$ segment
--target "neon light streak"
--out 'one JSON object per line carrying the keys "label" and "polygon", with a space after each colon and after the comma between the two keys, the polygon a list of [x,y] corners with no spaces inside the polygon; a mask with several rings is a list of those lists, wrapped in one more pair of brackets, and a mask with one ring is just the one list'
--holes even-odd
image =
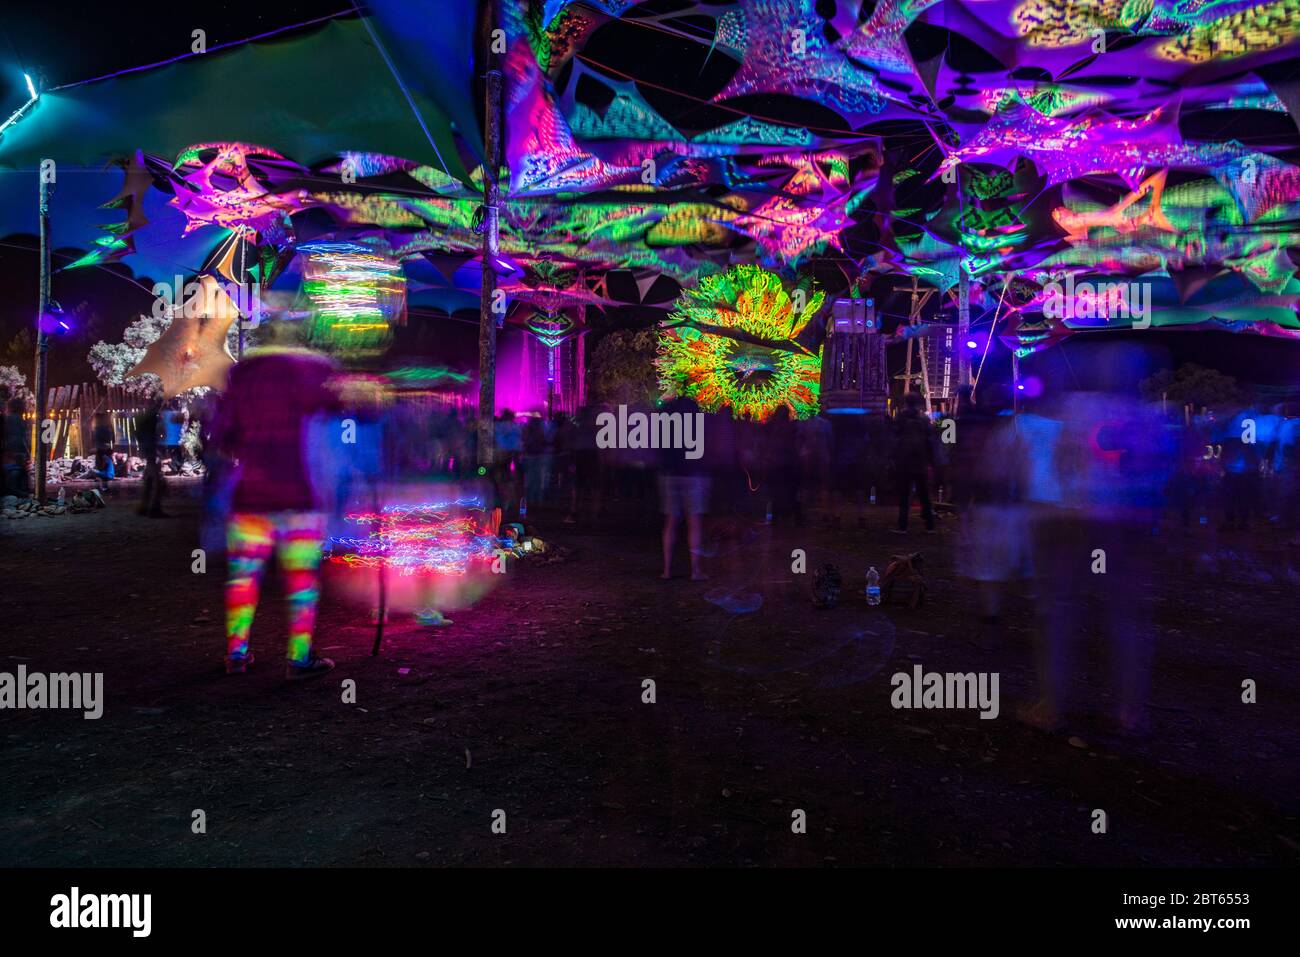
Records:
{"label": "neon light streak", "polygon": [[347,521],[369,531],[365,536],[330,538],[324,553],[330,562],[356,568],[389,568],[399,570],[402,575],[465,575],[473,562],[491,562],[501,546],[495,537],[478,533],[484,518],[483,499],[475,497],[446,502],[385,506],[379,511],[351,513],[346,516]]}
{"label": "neon light streak", "polygon": [[320,243],[301,247],[307,253],[302,290],[311,301],[314,315],[310,335],[311,341],[330,347],[340,347],[349,351],[382,349],[386,343],[393,315],[404,303],[405,283],[400,264],[363,246],[347,243]]}

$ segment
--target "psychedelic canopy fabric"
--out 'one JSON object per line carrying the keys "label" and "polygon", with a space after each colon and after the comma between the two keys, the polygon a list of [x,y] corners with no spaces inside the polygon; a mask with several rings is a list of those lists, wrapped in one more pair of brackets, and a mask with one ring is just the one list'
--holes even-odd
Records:
{"label": "psychedelic canopy fabric", "polygon": [[[1216,3],[1043,0],[743,0],[734,1],[502,0],[508,191],[501,207],[501,281],[515,321],[556,342],[610,303],[658,304],[738,264],[758,265],[790,280],[838,273],[836,295],[894,274],[949,292],[967,274],[977,308],[1007,317],[999,332],[1021,349],[1084,329],[1130,327],[1113,316],[1055,319],[1041,314],[1052,282],[1127,281],[1148,284],[1155,324],[1299,336],[1300,262],[1299,0],[1226,0]],[[251,231],[282,260],[305,241],[355,242],[405,265],[412,299],[448,302],[477,284],[479,172],[467,173],[458,156],[479,153],[471,51],[487,42],[473,4],[381,1],[371,23],[402,80],[400,88],[362,21],[347,18],[316,30],[50,94],[0,141],[0,163],[34,162],[49,143],[75,158],[140,148],[164,157],[153,182],[170,190],[189,227]],[[124,206],[126,225],[111,227],[103,255],[130,256],[143,227]],[[260,97],[257,109],[221,93],[236,78]],[[439,148],[432,150],[402,90],[414,97]],[[92,100],[107,111],[83,129],[76,125]],[[557,284],[557,270],[582,280]]]}

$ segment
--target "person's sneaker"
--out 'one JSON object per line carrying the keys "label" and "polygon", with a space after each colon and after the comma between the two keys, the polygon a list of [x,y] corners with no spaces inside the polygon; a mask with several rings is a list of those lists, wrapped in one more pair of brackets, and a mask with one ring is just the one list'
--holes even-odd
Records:
{"label": "person's sneaker", "polygon": [[225,662],[226,674],[230,675],[247,673],[254,661],[254,656],[251,652],[244,656],[233,656],[227,657]]}
{"label": "person's sneaker", "polygon": [[426,608],[416,612],[415,617],[418,624],[428,627],[445,627],[450,626],[455,623],[443,615],[440,611],[430,608]]}
{"label": "person's sneaker", "polygon": [[286,663],[286,679],[291,680],[302,680],[323,675],[334,669],[336,663],[329,658],[313,655],[307,661],[300,663],[290,661]]}
{"label": "person's sneaker", "polygon": [[907,530],[895,527],[890,529],[890,533],[898,535],[903,535],[907,534]]}

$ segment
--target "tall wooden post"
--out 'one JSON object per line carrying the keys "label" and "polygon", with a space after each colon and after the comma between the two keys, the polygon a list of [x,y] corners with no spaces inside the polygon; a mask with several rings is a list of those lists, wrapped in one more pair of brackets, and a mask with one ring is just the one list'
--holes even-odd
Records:
{"label": "tall wooden post", "polygon": [[39,285],[34,386],[36,401],[35,441],[32,446],[36,454],[35,497],[38,502],[45,503],[47,493],[48,449],[44,439],[44,423],[48,413],[47,376],[48,337],[45,327],[45,318],[50,302],[49,194],[46,171],[42,165],[39,174]]}
{"label": "tall wooden post", "polygon": [[[921,314],[926,303],[936,290],[931,288],[922,291],[916,277],[912,276],[911,296],[908,323],[910,329],[915,329],[921,325]],[[911,392],[913,388],[913,339],[910,335],[907,341],[906,370],[904,377],[904,393]],[[922,370],[920,376],[926,397],[927,409],[930,408],[929,386],[926,365],[927,358],[923,340],[919,346]]]}
{"label": "tall wooden post", "polygon": [[491,38],[496,23],[494,19],[489,22],[485,106],[484,226],[482,254],[479,350],[478,462],[480,466],[490,468],[495,458],[495,436],[494,431],[497,316],[494,310],[496,294],[496,266],[499,254],[500,189],[498,176],[502,160],[502,94],[503,80],[495,38]]}

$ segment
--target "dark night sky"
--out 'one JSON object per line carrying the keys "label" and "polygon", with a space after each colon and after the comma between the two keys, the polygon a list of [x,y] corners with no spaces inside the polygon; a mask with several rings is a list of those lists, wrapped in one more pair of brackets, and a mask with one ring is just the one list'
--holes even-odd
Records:
{"label": "dark night sky", "polygon": [[44,73],[48,87],[76,81],[189,53],[194,29],[204,29],[210,47],[352,8],[351,0],[316,0],[312,2],[259,2],[196,4],[119,4],[58,0],[42,3],[6,0],[0,22],[0,103],[7,112],[27,100],[21,73]]}

